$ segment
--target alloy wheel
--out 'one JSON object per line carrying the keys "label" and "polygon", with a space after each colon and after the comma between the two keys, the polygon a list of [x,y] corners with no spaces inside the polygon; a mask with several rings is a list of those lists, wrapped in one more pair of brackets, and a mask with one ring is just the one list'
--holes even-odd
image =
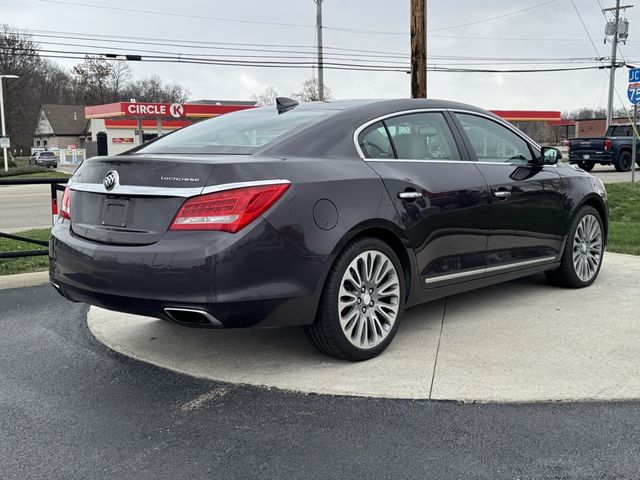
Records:
{"label": "alloy wheel", "polygon": [[597,274],[602,257],[603,242],[602,241],[602,230],[598,219],[593,215],[587,213],[580,221],[574,235],[573,244],[573,264],[576,275],[584,282],[588,282]]}
{"label": "alloy wheel", "polygon": [[397,319],[400,300],[400,283],[394,263],[383,253],[377,250],[368,250],[358,255],[350,264],[343,275],[340,285],[338,303],[338,310],[341,328],[347,340],[356,347],[362,349],[370,349],[375,347],[385,340]]}

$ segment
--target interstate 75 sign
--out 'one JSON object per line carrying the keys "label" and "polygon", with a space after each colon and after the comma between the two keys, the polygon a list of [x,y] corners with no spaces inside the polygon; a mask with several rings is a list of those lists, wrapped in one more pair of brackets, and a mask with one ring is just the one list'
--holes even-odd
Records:
{"label": "interstate 75 sign", "polygon": [[629,83],[627,93],[629,99],[631,103],[635,105],[640,104],[640,68],[634,69],[629,69]]}

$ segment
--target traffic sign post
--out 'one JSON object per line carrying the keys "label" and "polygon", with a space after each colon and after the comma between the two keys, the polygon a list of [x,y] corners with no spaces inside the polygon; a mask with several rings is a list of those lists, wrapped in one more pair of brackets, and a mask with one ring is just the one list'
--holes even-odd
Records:
{"label": "traffic sign post", "polygon": [[635,173],[637,157],[637,144],[638,138],[637,125],[638,119],[637,117],[638,103],[640,103],[640,68],[629,69],[629,83],[627,92],[630,102],[634,105],[633,126],[632,133],[633,131],[632,151],[631,174],[631,184],[633,189],[635,182]]}

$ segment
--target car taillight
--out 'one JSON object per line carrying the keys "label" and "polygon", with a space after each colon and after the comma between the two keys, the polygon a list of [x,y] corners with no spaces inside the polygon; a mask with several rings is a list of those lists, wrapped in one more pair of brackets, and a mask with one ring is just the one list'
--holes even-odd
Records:
{"label": "car taillight", "polygon": [[605,139],[604,142],[604,150],[606,151],[610,150],[611,146],[611,140],[609,139]]}
{"label": "car taillight", "polygon": [[60,212],[60,216],[66,219],[71,220],[71,210],[70,206],[71,200],[71,192],[68,186],[67,186],[64,191],[61,203]]}
{"label": "car taillight", "polygon": [[289,182],[275,184],[259,185],[233,189],[193,197],[185,201],[176,215],[169,229],[174,230],[215,230],[235,233],[253,221],[273,205],[285,192],[289,187]]}

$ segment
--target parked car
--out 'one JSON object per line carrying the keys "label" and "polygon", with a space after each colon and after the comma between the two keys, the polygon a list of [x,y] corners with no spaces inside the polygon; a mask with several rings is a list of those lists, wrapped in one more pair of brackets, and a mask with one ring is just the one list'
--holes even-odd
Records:
{"label": "parked car", "polygon": [[[571,164],[576,164],[585,171],[590,171],[594,168],[595,164],[608,165],[613,165],[616,171],[623,172],[630,171],[633,164],[632,155],[633,133],[631,125],[611,125],[607,130],[604,137],[582,138],[576,138],[570,139],[569,146],[569,160]],[[640,167],[640,148],[636,155],[636,163]],[[640,147],[640,141],[636,144]]]}
{"label": "parked car", "polygon": [[50,279],[56,290],[68,299],[119,311],[152,316],[196,327],[265,327],[303,325],[310,340],[325,354],[349,360],[364,360],[380,354],[392,341],[405,308],[468,290],[542,272],[555,284],[577,288],[592,285],[601,267],[607,234],[608,207],[603,182],[576,168],[557,163],[558,150],[537,145],[516,128],[487,111],[459,103],[419,99],[302,103],[280,98],[274,106],[234,112],[184,128],[120,155],[86,160],[71,179],[62,199],[60,220],[53,227],[50,248]]}
{"label": "parked car", "polygon": [[57,168],[58,164],[58,158],[54,152],[45,150],[46,151],[38,151],[33,154],[29,159],[29,165],[42,166]]}

